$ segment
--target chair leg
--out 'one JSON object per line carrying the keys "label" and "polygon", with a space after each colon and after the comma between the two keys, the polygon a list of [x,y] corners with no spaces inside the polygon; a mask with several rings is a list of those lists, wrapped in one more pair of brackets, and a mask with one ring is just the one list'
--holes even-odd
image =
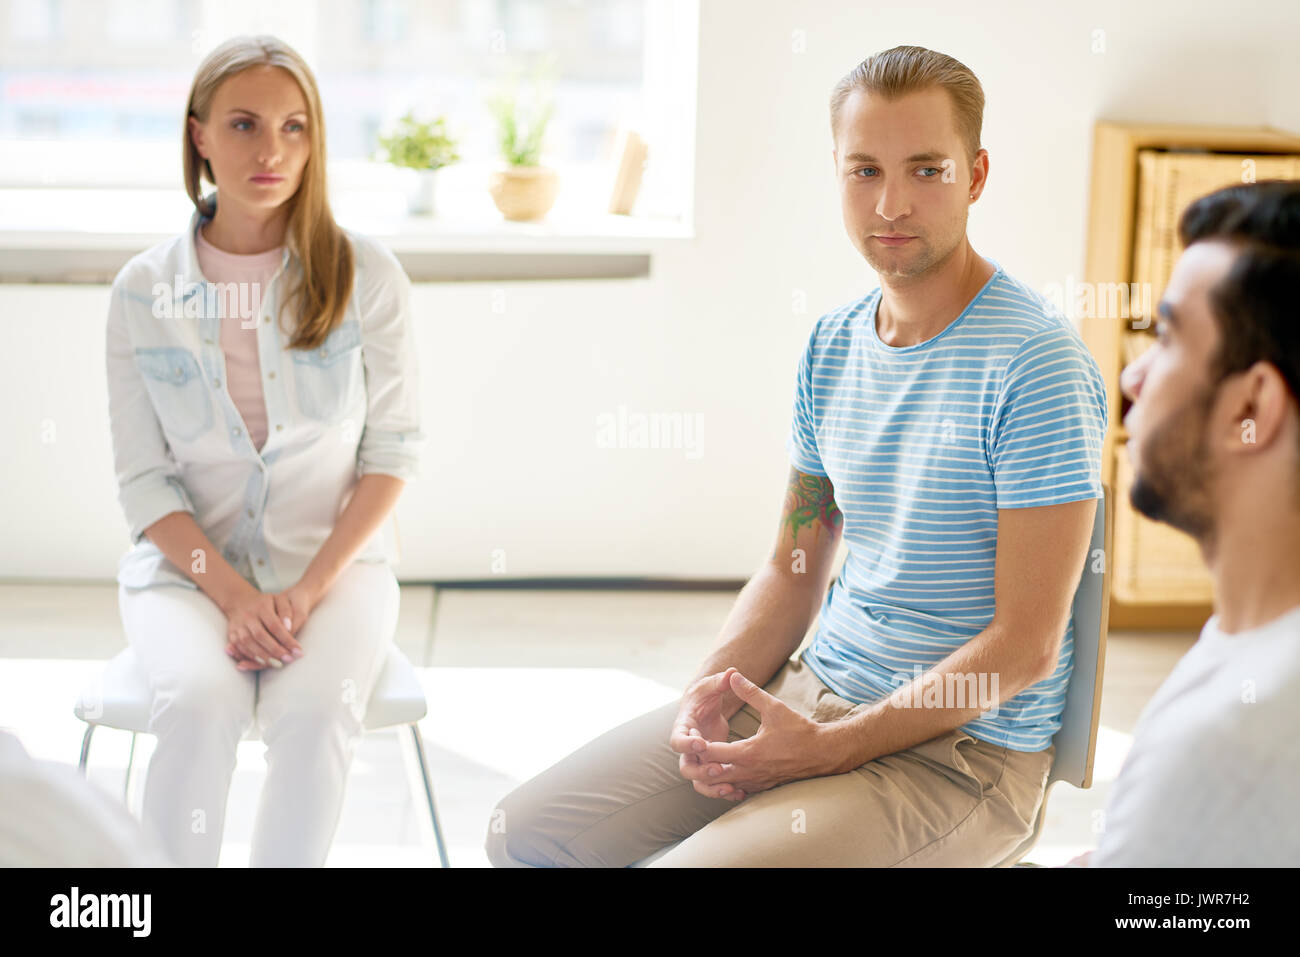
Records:
{"label": "chair leg", "polygon": [[83,737],[78,767],[80,773],[84,778],[87,773],[88,756],[92,737],[96,727],[94,723],[89,723]]}
{"label": "chair leg", "polygon": [[417,771],[423,787],[430,822],[441,866],[445,868],[449,867],[449,863],[435,803],[431,773],[419,728],[418,722],[413,722],[408,727],[410,733],[409,742],[417,767],[410,770]]}
{"label": "chair leg", "polygon": [[131,800],[132,780],[134,765],[134,759],[137,737],[137,732],[132,732],[131,741],[128,754],[128,758],[124,778],[124,790],[123,795],[125,803],[129,810],[131,807]]}

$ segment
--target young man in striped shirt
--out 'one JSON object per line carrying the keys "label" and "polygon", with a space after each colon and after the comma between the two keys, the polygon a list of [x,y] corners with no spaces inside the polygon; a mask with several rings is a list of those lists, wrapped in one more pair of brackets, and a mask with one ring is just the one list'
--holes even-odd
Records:
{"label": "young man in striped shirt", "polygon": [[[835,164],[848,236],[881,279],[881,288],[818,319],[799,364],[789,448],[793,464],[775,553],[742,591],[714,649],[681,700],[612,730],[506,796],[489,825],[487,854],[499,866],[624,866],[680,840],[656,866],[993,865],[1008,857],[1030,832],[1045,786],[1072,661],[1070,607],[1092,530],[1107,412],[1103,379],[1071,324],[1031,290],[974,252],[965,235],[967,212],[986,184],[989,155],[978,146],[984,98],[976,76],[955,59],[922,48],[898,47],[868,59],[841,81],[830,100]],[[825,590],[841,534],[848,544],[848,561],[828,594]],[[819,631],[802,656],[791,659],[820,607]]]}

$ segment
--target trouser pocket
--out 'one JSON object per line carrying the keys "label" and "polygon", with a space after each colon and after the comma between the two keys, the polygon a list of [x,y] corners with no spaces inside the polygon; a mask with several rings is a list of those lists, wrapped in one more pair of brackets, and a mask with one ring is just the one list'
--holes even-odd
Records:
{"label": "trouser pocket", "polygon": [[968,777],[982,797],[997,788],[1003,776],[1007,758],[1006,749],[980,742],[972,736],[963,732],[955,732],[951,746],[951,766]]}

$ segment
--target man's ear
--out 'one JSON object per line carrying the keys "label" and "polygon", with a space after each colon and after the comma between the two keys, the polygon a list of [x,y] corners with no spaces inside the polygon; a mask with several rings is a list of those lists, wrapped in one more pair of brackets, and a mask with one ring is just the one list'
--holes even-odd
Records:
{"label": "man's ear", "polygon": [[1239,375],[1239,381],[1227,386],[1232,418],[1223,439],[1229,451],[1253,451],[1267,449],[1285,433],[1291,403],[1289,390],[1279,371],[1270,362],[1258,361]]}
{"label": "man's ear", "polygon": [[971,169],[972,192],[977,199],[987,184],[989,167],[988,162],[988,151],[982,148],[978,151]]}

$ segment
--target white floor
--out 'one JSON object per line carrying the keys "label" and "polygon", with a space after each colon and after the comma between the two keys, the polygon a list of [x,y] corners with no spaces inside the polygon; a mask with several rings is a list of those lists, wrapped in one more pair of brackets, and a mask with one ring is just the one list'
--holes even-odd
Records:
{"label": "white floor", "polygon": [[[429,586],[404,586],[397,642],[418,668],[430,706],[422,730],[432,768],[443,832],[452,866],[487,866],[483,842],[495,802],[512,788],[611,726],[675,698],[710,646],[736,597],[730,592],[435,589]],[[124,645],[114,585],[8,585],[0,585],[0,725],[16,733],[33,756],[76,765],[84,726],[71,712],[77,692]],[[1060,783],[1051,792],[1042,838],[1026,862],[1057,865],[1095,845],[1095,824],[1129,744],[1129,734],[1144,704],[1196,636],[1192,632],[1162,634],[1118,632],[1109,637],[1094,787],[1086,792]],[[408,783],[395,732],[376,732],[360,741],[340,824],[327,866],[437,866],[436,854],[423,834],[420,806]],[[229,801],[221,866],[247,866],[252,820],[264,770],[261,742],[242,743]],[[90,758],[89,781],[120,797],[131,735],[103,728],[96,732]],[[144,771],[153,741],[142,734],[136,747],[136,767]]]}

